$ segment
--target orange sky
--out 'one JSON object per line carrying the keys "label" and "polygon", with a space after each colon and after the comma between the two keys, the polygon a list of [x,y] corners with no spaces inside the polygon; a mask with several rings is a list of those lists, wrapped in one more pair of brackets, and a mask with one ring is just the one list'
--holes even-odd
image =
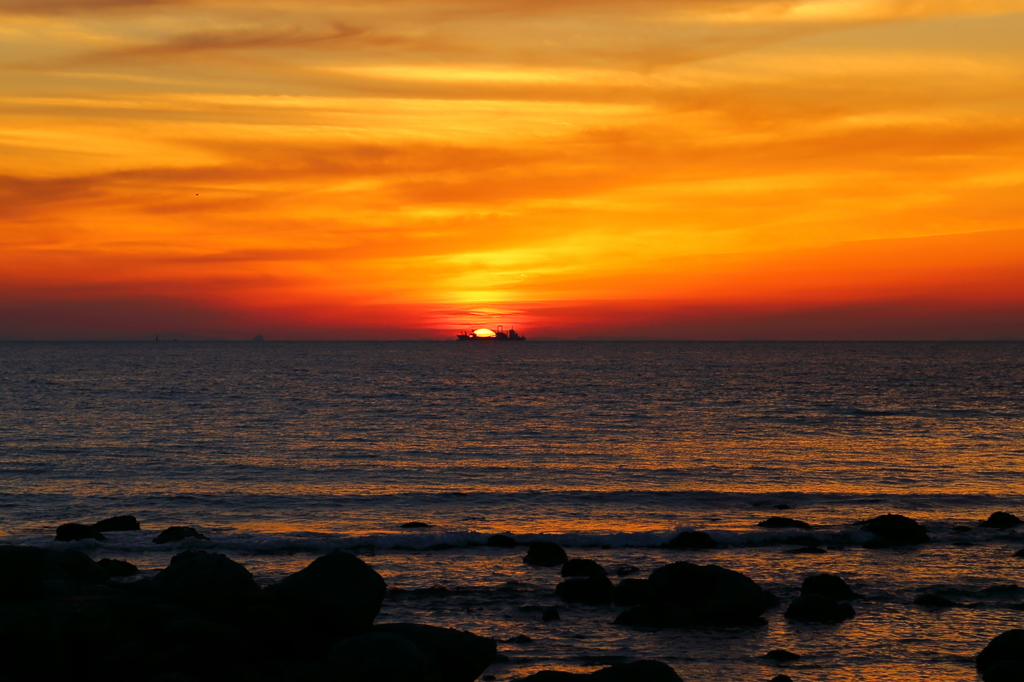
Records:
{"label": "orange sky", "polygon": [[109,338],[180,332],[213,337],[287,339],[450,338],[461,328],[504,323],[532,337],[863,339],[1024,338],[1024,0],[105,0],[0,0],[0,338]]}

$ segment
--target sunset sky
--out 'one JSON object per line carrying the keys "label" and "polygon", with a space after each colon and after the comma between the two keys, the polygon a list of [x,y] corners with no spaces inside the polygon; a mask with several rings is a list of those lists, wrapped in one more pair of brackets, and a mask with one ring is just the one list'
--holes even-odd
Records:
{"label": "sunset sky", "polygon": [[459,329],[504,323],[531,337],[859,339],[1024,339],[1024,0],[0,0],[0,339],[100,339],[178,333],[220,338],[317,339],[452,338]]}

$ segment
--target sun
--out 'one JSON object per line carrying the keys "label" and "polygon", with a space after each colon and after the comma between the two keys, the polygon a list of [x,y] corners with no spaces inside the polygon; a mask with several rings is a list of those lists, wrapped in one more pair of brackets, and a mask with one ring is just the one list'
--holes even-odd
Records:
{"label": "sun", "polygon": [[496,337],[496,333],[492,330],[487,328],[478,328],[473,331],[473,334],[478,338],[485,338]]}

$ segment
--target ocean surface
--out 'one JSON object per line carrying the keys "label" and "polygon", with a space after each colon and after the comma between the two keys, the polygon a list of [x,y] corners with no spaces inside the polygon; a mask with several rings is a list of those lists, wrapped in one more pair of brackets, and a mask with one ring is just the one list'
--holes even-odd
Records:
{"label": "ocean surface", "polygon": [[[377,622],[410,621],[462,628],[495,638],[507,660],[487,670],[502,682],[542,669],[585,671],[615,662],[649,657],[668,662],[686,681],[766,680],[783,671],[798,681],[976,680],[973,658],[993,636],[1024,624],[1024,557],[1024,531],[978,528],[994,510],[1024,515],[1024,343],[543,342],[271,342],[0,343],[0,543],[52,546],[56,525],[134,513],[144,530],[108,534],[108,541],[70,543],[94,556],[127,559],[152,575],[186,546],[213,549],[244,563],[262,584],[273,582],[337,547],[355,551],[393,587]],[[662,564],[683,560],[738,569],[781,597],[764,627],[645,630],[612,625],[621,608],[564,604],[554,595],[559,570],[524,565],[525,550],[483,546],[490,533],[560,542],[572,556],[593,558],[610,570],[632,564],[642,577]],[[807,574],[835,572],[866,598],[853,603],[858,615],[838,625],[801,625],[782,616]],[[923,523],[934,541],[918,548],[863,549],[867,534],[855,523],[885,513],[902,513]],[[683,529],[707,531],[721,548],[679,552],[659,547]],[[170,525],[193,525],[210,539],[156,546],[151,538]],[[812,530],[767,530],[756,523],[775,514],[807,521]],[[941,609],[913,605],[915,596],[939,593],[965,606]],[[762,656],[775,647],[800,653],[801,660],[780,666]],[[825,554],[788,554],[798,544],[820,544]],[[540,610],[557,605],[562,620],[542,623]],[[503,642],[521,634],[532,642]]]}

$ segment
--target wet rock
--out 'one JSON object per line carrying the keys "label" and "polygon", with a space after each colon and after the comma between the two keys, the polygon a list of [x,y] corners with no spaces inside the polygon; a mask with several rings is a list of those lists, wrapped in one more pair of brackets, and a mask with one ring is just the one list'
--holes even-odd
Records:
{"label": "wet rock", "polygon": [[137,574],[139,570],[135,565],[127,561],[114,559],[105,558],[98,561],[97,563],[106,573],[110,578],[119,577],[125,577]]}
{"label": "wet rock", "polygon": [[772,678],[769,682],[794,682],[790,676],[784,674],[780,674]]}
{"label": "wet rock", "polygon": [[862,596],[854,592],[840,576],[832,574],[823,573],[809,576],[802,582],[800,595],[817,594],[839,601],[858,599]]}
{"label": "wet rock", "polygon": [[521,644],[525,644],[532,643],[533,639],[526,635],[521,634],[510,638],[504,641],[508,643]]}
{"label": "wet rock", "polygon": [[717,543],[706,533],[698,531],[685,531],[680,533],[667,543],[665,547],[669,549],[713,549],[717,547]]}
{"label": "wet rock", "polygon": [[57,586],[51,584],[48,588],[44,583],[51,581],[61,582],[72,592],[80,587],[105,582],[108,578],[106,572],[85,554],[75,550],[61,550],[14,546],[0,546],[0,601],[38,599]]}
{"label": "wet rock", "polygon": [[222,554],[201,552],[185,552],[175,557],[167,567],[154,577],[154,583],[168,594],[175,603],[201,611],[217,610],[239,606],[248,598],[260,592],[260,587],[245,567]]}
{"label": "wet rock", "polygon": [[56,530],[55,541],[68,542],[73,541],[88,540],[105,541],[106,539],[102,534],[91,526],[77,523],[67,523],[59,526]]}
{"label": "wet rock", "polygon": [[497,652],[495,640],[461,630],[409,623],[391,623],[378,625],[373,628],[373,634],[382,633],[405,638],[412,642],[428,659],[436,664],[441,679],[445,682],[474,682],[492,662]]}
{"label": "wet rock", "polygon": [[418,528],[428,528],[432,525],[424,522],[413,521],[401,524],[401,528],[411,528],[409,529]]}
{"label": "wet rock", "polygon": [[543,670],[519,679],[517,682],[590,682],[590,676],[586,674],[575,673],[571,673],[563,671],[557,671]]}
{"label": "wet rock", "polygon": [[855,611],[849,603],[842,603],[818,594],[808,594],[799,597],[791,603],[784,615],[787,619],[804,622],[827,623],[837,623],[855,616]]}
{"label": "wet rock", "polygon": [[558,584],[556,588],[556,594],[566,602],[593,605],[607,604],[612,602],[615,588],[610,579],[602,575],[593,575],[583,578],[571,578]]}
{"label": "wet rock", "polygon": [[945,608],[959,606],[959,604],[953,601],[939,595],[930,593],[919,596],[915,598],[913,604],[933,608]]}
{"label": "wet rock", "polygon": [[823,548],[815,546],[804,546],[791,549],[784,550],[785,553],[794,554],[824,554],[828,552]]}
{"label": "wet rock", "polygon": [[1024,557],[1024,549],[1021,549],[1014,553],[1013,557]]}
{"label": "wet rock", "polygon": [[194,527],[176,526],[167,528],[163,531],[155,538],[151,541],[157,544],[165,544],[171,542],[178,542],[189,538],[193,538],[201,540],[207,540],[206,536],[200,533]]}
{"label": "wet rock", "polygon": [[1015,515],[1007,512],[998,511],[991,514],[989,518],[980,524],[981,527],[1001,529],[1007,529],[1012,528],[1024,523],[1024,521]]}
{"label": "wet rock", "polygon": [[329,667],[338,673],[338,678],[355,682],[437,682],[440,678],[436,665],[411,641],[404,637],[386,633],[371,632],[343,639],[332,648],[328,657]]}
{"label": "wet rock", "polygon": [[634,574],[639,572],[640,570],[638,567],[630,565],[623,565],[616,568],[616,574],[618,577],[622,577]]}
{"label": "wet rock", "polygon": [[305,568],[266,588],[263,593],[268,601],[296,615],[301,619],[323,630],[343,636],[360,634],[369,630],[380,608],[387,591],[386,583],[379,574],[353,554],[339,550],[318,558]]}
{"label": "wet rock", "polygon": [[905,516],[897,514],[886,514],[872,519],[865,523],[865,530],[878,536],[878,540],[867,542],[864,546],[870,548],[913,545],[929,542],[930,538],[924,528],[917,522]]}
{"label": "wet rock", "polygon": [[1014,629],[1002,633],[989,642],[976,658],[976,669],[985,682],[1019,682],[1024,679],[1024,630]]}
{"label": "wet rock", "polygon": [[487,546],[511,549],[517,547],[519,543],[512,536],[505,534],[496,534],[489,536],[486,542]]}
{"label": "wet rock", "polygon": [[567,561],[562,565],[561,575],[563,577],[607,576],[606,570],[593,560],[575,558]]}
{"label": "wet rock", "polygon": [[672,667],[660,661],[648,660],[642,660],[629,663],[614,665],[591,673],[588,677],[595,682],[681,682],[681,679]]}
{"label": "wet rock", "polygon": [[231,626],[194,617],[177,620],[165,625],[162,631],[161,644],[166,658],[173,660],[175,666],[204,677],[203,672],[228,666],[241,659],[246,653],[246,643],[241,633]]}
{"label": "wet rock", "polygon": [[646,601],[648,594],[647,579],[627,578],[621,581],[615,587],[613,595],[613,600],[616,606],[621,606],[626,607],[635,606]]}
{"label": "wet rock", "polygon": [[565,563],[568,559],[567,555],[562,547],[556,543],[548,541],[538,541],[530,543],[528,552],[522,561],[534,566],[551,567],[557,566]]}
{"label": "wet rock", "polygon": [[765,658],[768,658],[777,662],[789,662],[799,660],[801,656],[783,649],[774,649],[765,654]]}
{"label": "wet rock", "polygon": [[137,519],[132,515],[123,515],[102,520],[92,525],[93,529],[99,532],[111,532],[140,530],[141,527]]}
{"label": "wet rock", "polygon": [[750,578],[738,572],[713,565],[701,566],[686,562],[676,562],[655,570],[647,580],[648,592],[644,603],[621,614],[616,620],[617,624],[651,627],[686,627],[700,625],[761,625],[765,622],[760,616],[768,608],[770,601],[764,591]]}
{"label": "wet rock", "polygon": [[788,528],[811,529],[811,525],[802,521],[786,517],[776,516],[760,521],[757,525],[761,527],[770,528]]}
{"label": "wet rock", "polygon": [[560,615],[558,609],[555,607],[549,607],[543,611],[542,616],[542,621],[547,622],[560,620]]}

